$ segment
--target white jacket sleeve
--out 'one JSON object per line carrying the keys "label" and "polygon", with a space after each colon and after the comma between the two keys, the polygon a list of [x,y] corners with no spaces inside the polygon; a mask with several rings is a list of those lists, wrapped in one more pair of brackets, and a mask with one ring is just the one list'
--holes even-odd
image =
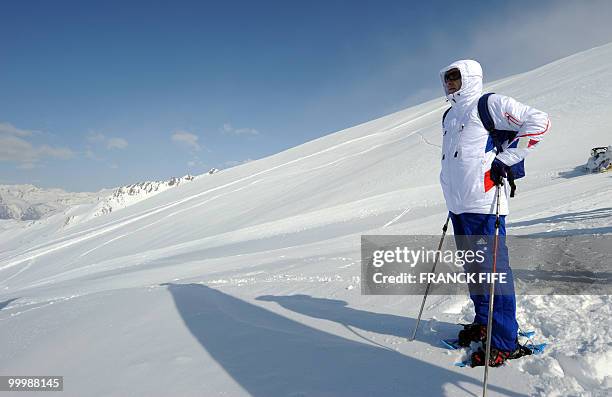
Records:
{"label": "white jacket sleeve", "polygon": [[496,129],[501,130],[517,131],[518,132],[514,140],[504,147],[504,151],[495,156],[506,165],[511,166],[521,161],[532,151],[536,148],[543,137],[550,129],[551,124],[548,115],[541,111],[523,104],[510,97],[494,94],[489,97],[488,107]]}

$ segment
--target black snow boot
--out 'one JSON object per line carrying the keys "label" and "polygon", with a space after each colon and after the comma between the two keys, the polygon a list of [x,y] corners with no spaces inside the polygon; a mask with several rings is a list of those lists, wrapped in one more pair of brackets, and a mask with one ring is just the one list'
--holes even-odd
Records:
{"label": "black snow boot", "polygon": [[469,347],[472,342],[483,342],[486,340],[487,330],[487,326],[480,324],[475,323],[471,324],[463,324],[464,329],[459,332],[458,337],[458,344],[463,347]]}
{"label": "black snow boot", "polygon": [[[489,362],[489,367],[498,367],[503,365],[507,360],[516,359],[533,353],[530,349],[522,345],[518,345],[516,349],[510,352],[506,351],[502,351],[495,348],[491,347],[491,352]],[[486,352],[481,348],[479,350],[471,355],[471,367],[484,366]]]}

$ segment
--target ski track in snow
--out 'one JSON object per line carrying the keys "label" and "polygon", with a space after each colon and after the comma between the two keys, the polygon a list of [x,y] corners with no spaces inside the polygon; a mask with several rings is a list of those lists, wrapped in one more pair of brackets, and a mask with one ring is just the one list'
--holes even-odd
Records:
{"label": "ski track in snow", "polygon": [[391,220],[384,225],[383,224],[383,228],[389,227],[400,219],[407,213],[411,210],[411,208],[407,208],[400,214],[396,217]]}

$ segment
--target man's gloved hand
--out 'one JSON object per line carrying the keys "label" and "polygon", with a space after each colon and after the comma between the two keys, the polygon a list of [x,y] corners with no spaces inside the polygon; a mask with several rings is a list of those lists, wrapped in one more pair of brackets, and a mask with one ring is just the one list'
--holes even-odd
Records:
{"label": "man's gloved hand", "polygon": [[506,178],[509,167],[500,160],[495,158],[492,164],[490,172],[490,178],[494,183],[496,185],[503,185],[503,178]]}

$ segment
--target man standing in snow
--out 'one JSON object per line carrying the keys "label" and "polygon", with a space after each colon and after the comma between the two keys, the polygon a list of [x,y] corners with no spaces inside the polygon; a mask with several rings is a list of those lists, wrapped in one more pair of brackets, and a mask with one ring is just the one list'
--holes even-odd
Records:
{"label": "man standing in snow", "polygon": [[[505,237],[505,217],[508,213],[509,185],[502,182],[509,177],[510,167],[522,162],[529,152],[535,149],[545,133],[550,130],[550,122],[547,114],[518,102],[512,98],[495,94],[489,96],[484,103],[488,108],[489,120],[493,122],[496,132],[505,133],[507,140],[502,139],[487,130],[478,109],[479,100],[483,94],[483,75],[481,65],[474,60],[459,60],[441,70],[440,75],[446,96],[452,106],[443,117],[443,139],[440,181],[453,226],[458,248],[467,241],[460,236],[490,236],[495,234],[497,198],[496,189],[501,189],[499,211],[500,216],[499,235]],[[507,261],[497,264],[497,272],[507,272],[509,279],[504,292],[494,298],[490,366],[499,366],[507,360],[521,355],[521,349],[517,341],[518,324],[516,320],[516,303],[511,271]],[[459,343],[463,346],[469,346],[472,341],[481,342],[486,339],[489,301],[488,291],[483,293],[470,288],[470,295],[475,307],[475,321],[459,333]],[[472,355],[472,365],[484,365],[485,354],[482,349]],[[498,255],[508,255],[505,245],[501,244]]]}

